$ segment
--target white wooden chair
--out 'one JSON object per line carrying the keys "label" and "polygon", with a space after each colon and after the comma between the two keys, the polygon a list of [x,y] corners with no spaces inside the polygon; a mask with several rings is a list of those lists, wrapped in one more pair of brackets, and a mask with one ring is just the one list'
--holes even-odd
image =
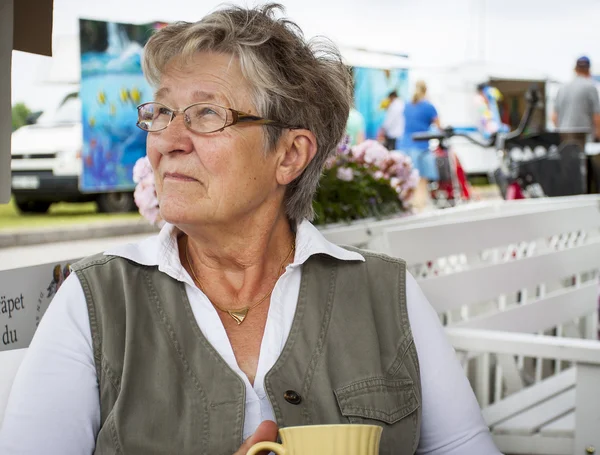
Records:
{"label": "white wooden chair", "polygon": [[14,378],[27,350],[28,349],[17,349],[0,352],[0,428],[1,428],[8,399]]}
{"label": "white wooden chair", "polygon": [[[510,242],[526,241],[563,231],[548,226],[570,220],[575,224],[559,224],[560,229],[586,229],[590,231],[599,226],[596,212],[592,210],[599,202],[586,196],[532,201],[475,203],[429,214],[382,221],[363,222],[326,228],[321,231],[332,241],[382,250],[405,258],[416,271],[415,275],[433,304],[453,325],[448,329],[450,338],[458,350],[476,353],[486,352],[483,357],[474,359],[480,372],[485,372],[487,352],[499,353],[495,381],[503,370],[499,365],[507,365],[501,378],[504,389],[514,391],[524,384],[515,378],[515,367],[509,362],[514,354],[576,361],[578,374],[571,370],[559,377],[562,382],[539,388],[537,394],[543,396],[546,389],[559,390],[586,387],[586,368],[595,373],[596,351],[596,342],[538,337],[527,334],[506,334],[507,331],[532,333],[555,326],[564,321],[593,312],[595,307],[591,299],[596,293],[592,284],[579,280],[574,288],[559,290],[524,305],[516,305],[503,295],[494,305],[506,311],[469,319],[470,303],[519,288],[523,298],[528,281],[521,277],[521,268],[503,266],[501,261],[488,264],[490,257],[499,257],[497,247]],[[511,450],[516,445],[522,448],[532,444],[530,436],[518,436],[512,433],[504,440],[499,425],[515,415],[523,415],[507,396],[501,401],[484,398],[490,395],[490,384],[480,376],[474,385],[480,401],[485,402],[484,414],[492,426],[501,448],[507,447],[511,453],[572,453],[565,449],[572,446],[574,414],[565,413],[565,419],[558,419],[537,432],[542,439],[552,434],[555,451]],[[597,268],[600,256],[597,241],[579,237],[592,247],[589,251],[577,246],[573,252],[549,251],[554,257],[546,271],[561,275],[563,271],[569,275]],[[26,349],[0,352],[0,426],[12,382]],[[491,231],[482,236],[460,235],[460,242],[450,236],[460,226],[472,233],[483,226],[486,220],[496,226],[495,231],[503,232],[502,237],[494,237]],[[537,222],[534,228],[509,229],[510,223],[535,220],[537,215],[544,216],[545,223]],[[490,349],[490,345],[495,346],[494,335],[516,337],[501,345],[506,349],[519,349],[515,352]],[[514,277],[504,286],[488,287],[496,273]],[[558,314],[537,325],[534,321],[541,305],[553,311],[543,311],[542,315]],[[545,258],[527,257],[526,268],[543,264]],[[528,401],[518,398],[521,408],[540,401],[531,395]],[[467,254],[484,250],[472,263],[465,259]],[[462,289],[447,276],[469,285]],[[436,267],[419,265],[435,259]],[[437,286],[448,287],[449,292],[436,292]],[[576,406],[578,410],[595,403],[591,401]],[[458,265],[453,274],[442,269]],[[549,277],[540,272],[536,277],[545,280]],[[501,267],[491,274],[489,267]],[[478,344],[471,346],[472,339],[478,339]],[[477,264],[486,270],[477,272]],[[572,312],[566,305],[571,300]],[[451,291],[455,293],[451,299],[447,298]],[[553,346],[554,341],[565,344]],[[585,343],[573,346],[568,343]],[[536,374],[543,371],[536,367]],[[577,418],[584,414],[577,412]]]}
{"label": "white wooden chair", "polygon": [[543,202],[509,206],[499,210],[476,211],[434,220],[423,220],[385,228],[379,246],[387,253],[405,259],[432,304],[448,324],[448,335],[463,361],[497,445],[506,454],[580,454],[600,452],[600,394],[596,389],[600,384],[600,344],[597,340],[598,272],[600,268],[600,197],[594,196],[559,200],[554,203]]}

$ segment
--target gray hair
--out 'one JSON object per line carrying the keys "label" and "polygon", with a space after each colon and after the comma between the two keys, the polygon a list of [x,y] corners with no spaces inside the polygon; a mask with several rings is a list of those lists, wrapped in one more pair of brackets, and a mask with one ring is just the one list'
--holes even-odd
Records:
{"label": "gray hair", "polygon": [[[317,139],[317,153],[303,173],[286,187],[285,205],[288,218],[296,223],[304,219],[314,219],[312,200],[317,189],[325,161],[332,154],[343,137],[352,101],[352,80],[350,72],[343,62],[338,49],[329,41],[321,38],[307,41],[296,24],[284,18],[276,18],[276,12],[285,10],[281,5],[273,3],[250,9],[234,6],[228,6],[212,13],[195,23],[180,22],[169,25],[156,32],[146,44],[142,65],[146,77],[152,86],[157,86],[168,63],[174,58],[190,59],[196,53],[202,51],[229,54],[238,58],[245,78],[251,83],[253,99],[261,116],[289,125],[298,125],[311,131]],[[282,129],[265,125],[268,150],[273,150],[281,137]]]}

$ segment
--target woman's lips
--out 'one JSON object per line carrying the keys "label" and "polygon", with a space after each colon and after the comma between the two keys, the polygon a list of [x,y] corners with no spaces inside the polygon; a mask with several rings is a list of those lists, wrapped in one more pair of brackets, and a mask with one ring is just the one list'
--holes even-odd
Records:
{"label": "woman's lips", "polygon": [[187,175],[179,173],[173,172],[166,172],[163,177],[164,180],[171,180],[183,182],[197,182],[198,180]]}

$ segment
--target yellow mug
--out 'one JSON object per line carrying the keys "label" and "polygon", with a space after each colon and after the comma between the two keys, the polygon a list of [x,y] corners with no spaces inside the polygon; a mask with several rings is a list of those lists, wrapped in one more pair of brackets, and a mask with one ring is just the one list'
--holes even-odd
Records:
{"label": "yellow mug", "polygon": [[322,425],[287,427],[279,430],[282,444],[271,442],[260,442],[251,447],[246,455],[255,455],[261,451],[269,450],[278,455],[378,455],[382,428],[378,426],[372,425],[344,424],[346,425]]}

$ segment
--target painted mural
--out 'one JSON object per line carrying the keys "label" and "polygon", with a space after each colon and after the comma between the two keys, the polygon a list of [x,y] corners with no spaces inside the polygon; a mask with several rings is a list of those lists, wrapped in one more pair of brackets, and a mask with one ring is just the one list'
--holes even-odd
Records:
{"label": "painted mural", "polygon": [[162,23],[137,25],[106,22],[81,19],[80,24],[81,72],[80,96],[82,103],[83,141],[83,170],[80,185],[82,191],[95,192],[114,190],[133,190],[132,172],[135,161],[145,155],[146,133],[136,127],[137,114],[136,105],[152,99],[151,89],[143,77],[141,66],[141,58],[144,44],[155,29],[161,27]]}
{"label": "painted mural", "polygon": [[354,95],[355,107],[363,116],[365,120],[366,132],[367,139],[376,139],[378,131],[383,123],[385,115],[385,105],[384,103],[391,91],[396,91],[403,100],[407,100],[409,91],[408,80],[408,69],[384,69],[353,67],[354,81]]}

